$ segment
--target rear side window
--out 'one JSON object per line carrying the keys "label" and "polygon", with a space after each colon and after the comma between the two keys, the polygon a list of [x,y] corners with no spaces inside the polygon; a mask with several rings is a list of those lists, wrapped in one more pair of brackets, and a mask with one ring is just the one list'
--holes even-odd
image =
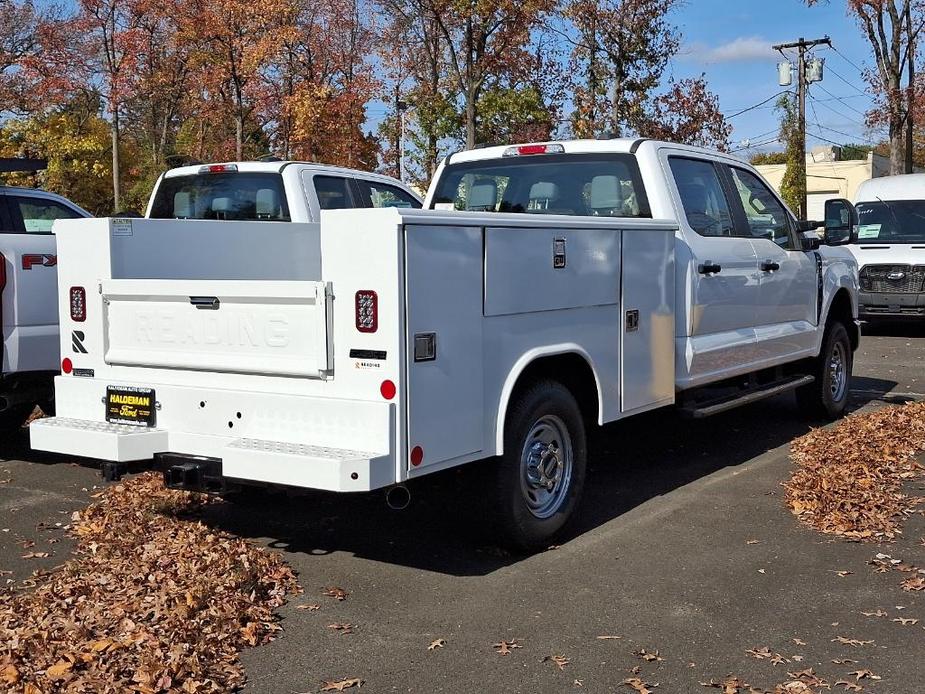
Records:
{"label": "rear side window", "polygon": [[53,222],[58,219],[74,219],[82,217],[79,213],[67,206],[55,201],[41,198],[10,196],[8,199],[11,205],[20,213],[26,233],[51,234]]}
{"label": "rear side window", "polygon": [[723,190],[717,170],[713,163],[708,161],[676,157],[670,157],[669,162],[688,224],[697,233],[703,236],[734,236],[734,226],[729,206]]}
{"label": "rear side window", "polygon": [[242,220],[253,221],[291,221],[281,175],[274,173],[257,173],[235,172],[231,173],[209,173],[163,178],[157,190],[151,209],[150,217],[162,219]]}
{"label": "rear side window", "polygon": [[321,210],[344,209],[355,207],[352,201],[348,179],[343,177],[325,176],[313,176],[313,182]]}
{"label": "rear side window", "polygon": [[651,213],[634,156],[627,154],[559,154],[514,157],[448,165],[444,170],[433,197],[433,204],[450,204],[457,210],[614,217],[650,217]]}
{"label": "rear side window", "polygon": [[418,209],[423,205],[414,197],[398,187],[374,181],[360,179],[356,181],[359,186],[364,206],[369,206],[375,208],[384,208],[389,207]]}

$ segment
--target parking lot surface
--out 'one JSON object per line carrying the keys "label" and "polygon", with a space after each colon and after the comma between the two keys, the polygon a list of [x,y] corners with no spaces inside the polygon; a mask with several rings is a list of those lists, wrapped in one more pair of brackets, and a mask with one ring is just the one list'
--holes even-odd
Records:
{"label": "parking lot surface", "polygon": [[[711,691],[702,685],[731,674],[767,690],[809,668],[833,686],[840,679],[879,693],[912,694],[925,691],[925,595],[901,591],[896,574],[875,572],[868,562],[879,552],[925,566],[925,518],[911,517],[899,542],[888,545],[848,543],[800,526],[783,504],[781,483],[789,477],[788,442],[810,429],[788,397],[781,397],[702,421],[685,421],[671,411],[656,412],[608,427],[592,452],[583,508],[575,530],[558,546],[531,557],[512,556],[494,546],[479,517],[472,476],[450,471],[412,489],[412,505],[402,513],[388,510],[381,494],[341,497],[328,495],[274,496],[257,505],[219,504],[210,509],[205,522],[281,551],[298,573],[305,592],[282,609],[283,631],[274,643],[244,652],[250,692],[317,692],[324,682],[360,677],[369,692],[633,692],[623,681],[634,678],[659,692]],[[60,529],[101,483],[94,467],[28,450],[26,435],[0,446],[0,569],[14,572],[2,580],[20,580],[36,568],[53,566],[67,556],[70,540]],[[925,330],[900,325],[868,330],[856,357],[852,409],[925,398]],[[343,602],[321,595],[331,585],[349,593]],[[521,646],[502,656],[492,646],[504,640]],[[765,648],[782,658],[757,658],[746,652]],[[327,627],[351,623],[351,634]],[[867,669],[880,680],[849,674]],[[874,642],[852,646],[838,639]],[[564,656],[561,667],[550,656]]]}

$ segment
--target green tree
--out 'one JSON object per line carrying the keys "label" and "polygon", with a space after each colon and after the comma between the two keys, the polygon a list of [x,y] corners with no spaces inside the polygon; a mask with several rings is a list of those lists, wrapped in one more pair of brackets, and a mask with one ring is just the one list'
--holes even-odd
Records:
{"label": "green tree", "polygon": [[781,185],[780,191],[781,195],[791,210],[799,210],[802,202],[806,200],[806,178],[802,173],[805,162],[805,153],[802,147],[798,124],[798,112],[794,94],[783,94],[776,103],[776,109],[780,115],[780,136],[786,147],[785,151],[787,167]]}
{"label": "green tree", "polygon": [[749,161],[753,166],[766,165],[778,165],[787,163],[787,152],[760,152],[749,157]]}

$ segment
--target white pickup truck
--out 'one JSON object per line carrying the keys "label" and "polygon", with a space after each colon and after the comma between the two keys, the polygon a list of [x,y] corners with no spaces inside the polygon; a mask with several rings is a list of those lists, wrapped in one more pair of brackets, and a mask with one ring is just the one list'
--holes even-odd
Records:
{"label": "white pickup truck", "polygon": [[[0,186],[0,436],[20,426],[37,403],[47,412],[53,412],[53,378],[60,370],[58,326],[55,237],[51,234],[53,220],[90,217],[89,213],[62,196],[36,189]],[[40,160],[0,159],[0,172],[31,172],[45,169],[45,162]]]}
{"label": "white pickup truck", "polygon": [[454,153],[439,167],[424,209],[345,210],[322,213],[320,223],[274,224],[256,238],[253,222],[99,220],[57,223],[62,295],[62,345],[70,347],[70,331],[83,331],[85,352],[68,354],[56,383],[58,416],[31,424],[33,448],[120,462],[154,459],[169,486],[221,493],[237,485],[280,485],[344,492],[395,489],[414,478],[480,459],[495,458],[485,484],[500,539],[527,550],[547,544],[573,514],[585,481],[588,429],[669,404],[701,417],[791,389],[812,416],[834,418],[845,410],[857,341],[857,265],[845,248],[854,220],[851,202],[830,201],[825,245],[802,234],[813,225],[798,222],[752,167],[728,155],[653,140],[559,141]]}

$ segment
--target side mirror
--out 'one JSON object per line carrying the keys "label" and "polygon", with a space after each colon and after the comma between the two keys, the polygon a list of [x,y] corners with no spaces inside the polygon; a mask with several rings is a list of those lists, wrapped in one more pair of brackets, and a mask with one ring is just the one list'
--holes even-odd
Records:
{"label": "side mirror", "polygon": [[824,244],[832,246],[849,244],[853,239],[858,222],[858,217],[856,209],[850,201],[843,199],[833,199],[825,202],[825,219]]}

